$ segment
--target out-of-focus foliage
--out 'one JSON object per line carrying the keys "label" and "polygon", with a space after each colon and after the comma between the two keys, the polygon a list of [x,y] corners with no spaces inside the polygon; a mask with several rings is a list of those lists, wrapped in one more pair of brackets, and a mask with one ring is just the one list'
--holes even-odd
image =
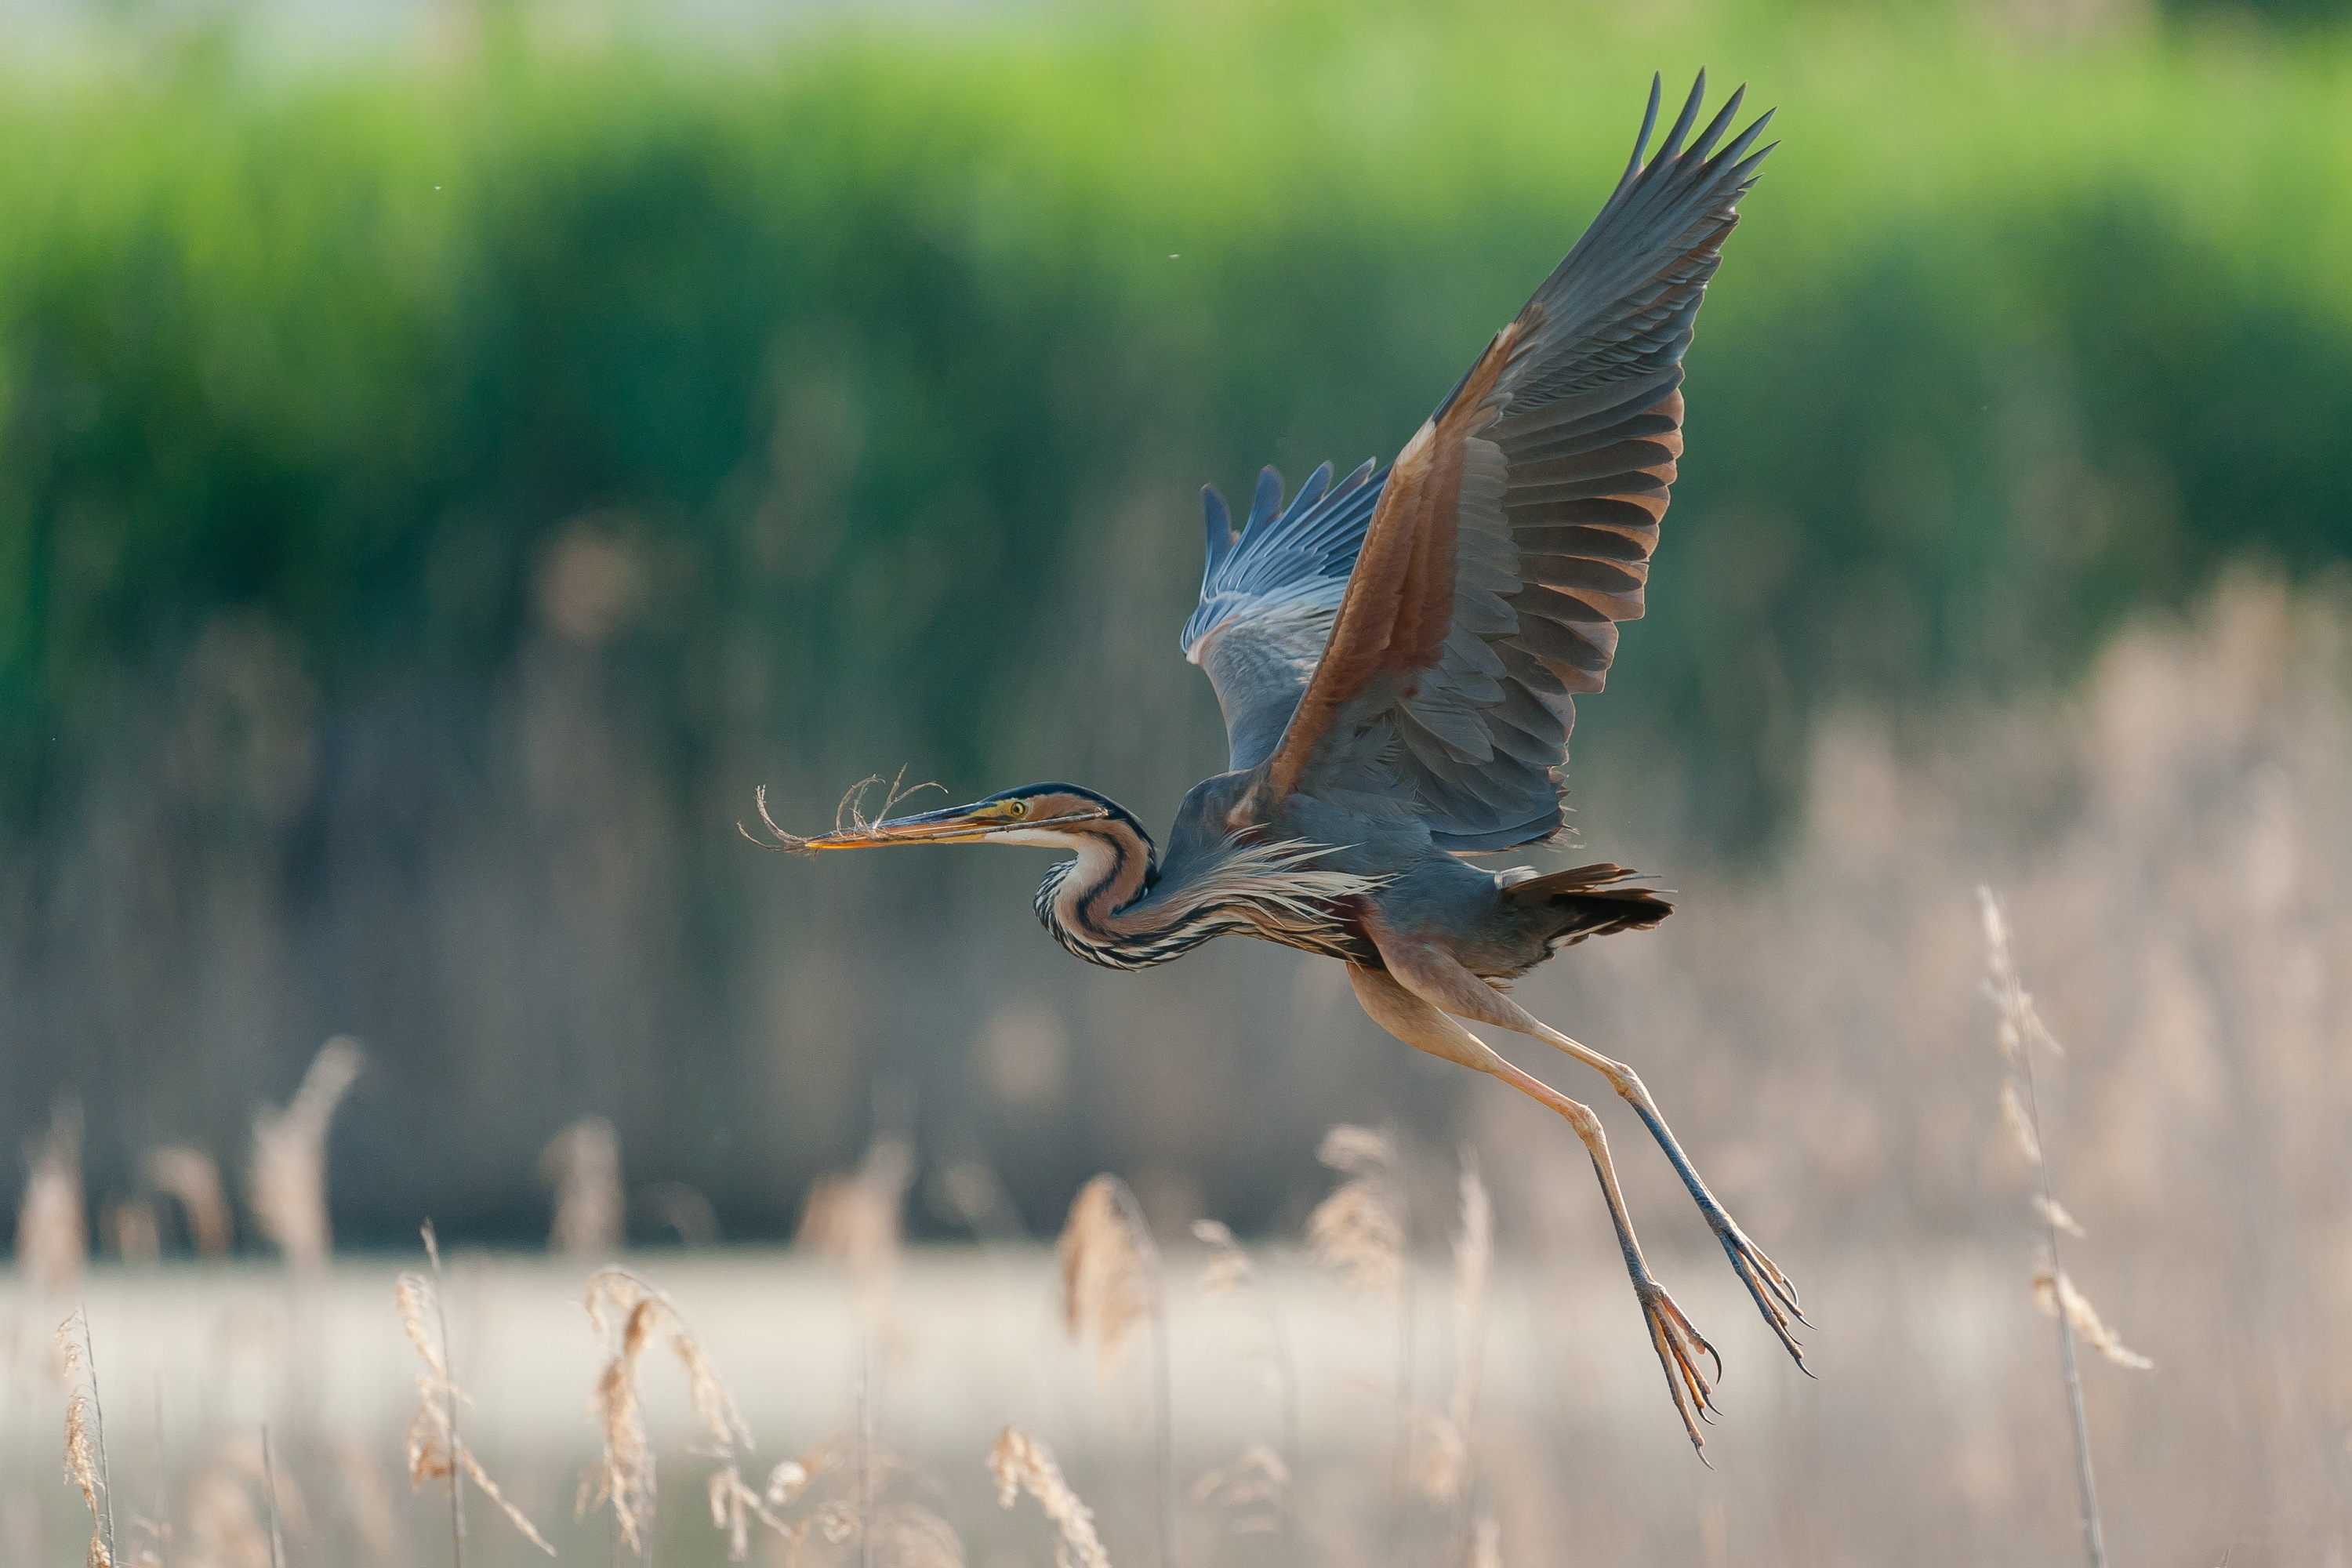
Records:
{"label": "out-of-focus foliage", "polygon": [[1580,226],[1620,162],[1651,67],[1750,79],[1786,134],[1709,306],[1692,366],[1692,447],[1650,626],[1634,634],[1624,706],[1699,726],[1692,750],[1738,784],[1762,722],[1842,687],[2011,678],[2084,643],[2125,604],[2195,586],[2220,555],[2253,547],[2306,563],[2352,546],[2352,322],[2339,266],[2352,235],[2352,49],[2234,32],[2051,43],[2019,13],[1806,9],[1650,20],[1498,4],[1446,10],[1171,8],[1117,19],[1032,18],[932,35],[798,37],[744,59],[538,45],[516,21],[445,38],[435,60],[290,85],[252,81],[217,56],[8,95],[0,288],[6,413],[0,536],[9,780],[68,784],[79,748],[59,730],[109,722],[108,685],[180,655],[221,608],[262,608],[331,689],[421,659],[465,683],[511,652],[549,531],[603,512],[648,552],[632,661],[671,684],[681,742],[724,727],[853,735],[886,704],[959,776],[982,767],[998,710],[945,647],[1019,668],[1087,531],[1190,525],[1190,481],[1389,452]]}
{"label": "out-of-focus foliage", "polygon": [[[941,862],[844,876],[753,864],[730,830],[761,778],[800,809],[872,763],[905,757],[961,795],[1082,768],[1153,816],[1222,756],[1207,689],[1173,663],[1197,548],[1193,485],[1390,453],[1578,232],[1621,165],[1652,69],[1749,81],[1783,136],[1711,295],[1691,359],[1689,447],[1645,622],[1580,731],[1579,788],[1605,805],[1611,773],[1681,782],[1639,803],[1647,829],[1744,847],[1766,841],[1824,702],[2007,689],[2078,658],[2130,605],[2189,596],[2244,552],[2305,566],[2352,552],[2351,37],[2055,5],[1668,7],[1176,5],[816,26],[739,49],[665,47],[625,22],[589,37],[514,9],[448,10],[413,56],[289,76],[254,71],[220,38],[0,91],[0,850],[12,973],[47,977],[8,1022],[11,1101],[34,1108],[83,1037],[131,1078],[184,1011],[196,1037],[263,1035],[279,1065],[344,1027],[472,1065],[467,1097],[518,1095],[584,1039],[670,1066],[583,1072],[494,1164],[509,1173],[573,1113],[637,1109],[625,1144],[686,1138],[772,1028],[775,932],[831,904],[827,952],[933,968],[981,997],[1003,980],[928,956],[964,919],[1024,920],[995,880]],[[287,1086],[231,1072],[177,1110],[215,1123]],[[858,1103],[851,1073],[794,1081],[818,1127]],[[380,1152],[430,1131],[422,1101]],[[776,915],[780,872],[809,910]]]}

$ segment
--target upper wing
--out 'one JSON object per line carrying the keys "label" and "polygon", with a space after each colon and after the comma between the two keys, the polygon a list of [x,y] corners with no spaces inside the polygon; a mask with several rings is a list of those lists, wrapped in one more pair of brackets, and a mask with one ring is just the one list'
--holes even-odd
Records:
{"label": "upper wing", "polygon": [[1385,479],[1369,461],[1332,488],[1330,464],[1320,466],[1286,509],[1282,508],[1282,478],[1271,466],[1262,471],[1244,531],[1234,531],[1224,501],[1213,486],[1202,490],[1208,538],[1201,601],[1181,633],[1182,653],[1209,674],[1225,719],[1234,771],[1256,767],[1280,739],[1321,656]]}
{"label": "upper wing", "polygon": [[1548,837],[1563,822],[1559,773],[1574,718],[1573,694],[1601,690],[1622,622],[1642,616],[1648,564],[1682,448],[1681,359],[1741,196],[1769,147],[1749,153],[1769,113],[1715,153],[1741,100],[1738,92],[1685,150],[1705,91],[1704,73],[1654,160],[1641,162],[1660,107],[1656,82],[1632,162],[1593,225],[1395,460],[1350,577],[1326,650],[1265,770],[1276,798],[1297,790],[1373,794],[1409,803],[1444,848],[1495,850]]}

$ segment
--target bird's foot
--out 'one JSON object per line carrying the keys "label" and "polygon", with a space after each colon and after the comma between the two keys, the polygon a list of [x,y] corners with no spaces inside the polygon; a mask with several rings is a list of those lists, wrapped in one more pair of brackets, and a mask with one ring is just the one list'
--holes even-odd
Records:
{"label": "bird's foot", "polygon": [[[1705,1464],[1704,1441],[1697,1423],[1713,1419],[1712,1385],[1722,1374],[1720,1357],[1711,1345],[1700,1336],[1662,1285],[1647,1278],[1636,1280],[1636,1289],[1653,1344],[1663,1365],[1676,1408],[1694,1447]],[[1698,1364],[1702,1355],[1713,1363],[1712,1376]]]}
{"label": "bird's foot", "polygon": [[1804,1362],[1802,1348],[1793,1334],[1792,1323],[1811,1326],[1802,1316],[1796,1289],[1763,1251],[1727,1215],[1718,1211],[1712,1216],[1715,1230],[1735,1270],[1766,1320],[1801,1370],[1811,1373]]}

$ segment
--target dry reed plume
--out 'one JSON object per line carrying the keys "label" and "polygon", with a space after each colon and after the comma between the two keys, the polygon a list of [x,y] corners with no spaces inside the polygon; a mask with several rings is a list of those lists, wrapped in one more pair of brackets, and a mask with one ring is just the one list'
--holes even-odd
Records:
{"label": "dry reed plume", "polygon": [[2145,1371],[2154,1363],[2126,1348],[2067,1277],[2061,1259],[2061,1234],[2083,1231],[2057,1201],[2034,1068],[2035,1053],[2063,1054],[2042,1018],[2016,968],[2007,917],[1990,888],[1979,888],[1987,957],[1987,990],[1998,1011],[1997,1042],[2005,1068],[2001,1101],[2004,1120],[2039,1181],[2034,1207],[2044,1224],[2046,1261],[2032,1281],[2034,1299],[2057,1321],[2061,1370],[2074,1430],[2075,1469],[2085,1556],[2092,1568],[2105,1568],[2105,1547],[2091,1456],[2087,1419],[2073,1342],[2078,1333],[2111,1363]]}
{"label": "dry reed plume", "polygon": [[469,1479],[528,1541],[552,1558],[556,1552],[533,1524],[497,1487],[460,1434],[457,1410],[472,1402],[455,1380],[450,1362],[446,1314],[441,1297],[441,1261],[435,1232],[429,1223],[422,1233],[432,1273],[402,1272],[395,1283],[395,1303],[401,1323],[424,1366],[416,1380],[418,1405],[406,1436],[406,1461],[413,1489],[420,1489],[430,1480],[446,1479],[450,1486],[453,1556],[459,1568],[463,1568],[466,1534],[462,1481]]}
{"label": "dry reed plume", "polygon": [[324,1268],[333,1243],[327,1200],[325,1146],[330,1125],[340,1103],[360,1074],[364,1059],[356,1041],[344,1036],[330,1039],[314,1058],[291,1101],[281,1110],[264,1109],[254,1117],[250,1194],[255,1218],[291,1267],[309,1273]]}
{"label": "dry reed plume", "polygon": [[1056,1531],[1055,1560],[1057,1568],[1110,1568],[1110,1561],[1096,1531],[1093,1513],[1066,1483],[1049,1447],[1016,1426],[1004,1426],[989,1456],[988,1466],[997,1484],[1000,1506],[1011,1510],[1024,1490],[1035,1499]]}
{"label": "dry reed plume", "polygon": [[26,1183],[18,1208],[16,1248],[19,1264],[37,1289],[52,1295],[67,1292],[79,1280],[87,1261],[88,1236],[81,1165],[81,1118],[79,1102],[68,1095],[56,1102],[47,1131],[28,1141],[26,1148]]}
{"label": "dry reed plume", "polygon": [[1158,1252],[1135,1196],[1123,1181],[1107,1173],[1091,1177],[1074,1200],[1056,1247],[1062,1279],[1064,1324],[1072,1338],[1095,1346],[1098,1373],[1107,1373],[1128,1333],[1140,1321],[1150,1328],[1152,1408],[1160,1523],[1160,1559],[1162,1568],[1173,1568],[1176,1496],[1171,1382],[1164,1283]]}
{"label": "dry reed plume", "polygon": [[572,1258],[604,1258],[618,1249],[624,1238],[625,1213],[619,1142],[611,1121],[593,1115],[570,1124],[551,1140],[539,1157],[541,1178],[555,1191],[556,1200],[549,1243],[558,1252]]}
{"label": "dry reed plume", "polygon": [[1397,1296],[1404,1284],[1405,1207],[1399,1157],[1393,1141],[1375,1130],[1342,1124],[1329,1129],[1318,1150],[1318,1160],[1349,1178],[1318,1204],[1308,1217],[1306,1233],[1316,1256],[1367,1294]]}
{"label": "dry reed plume", "polygon": [[181,1206],[191,1243],[199,1256],[212,1259],[227,1256],[234,1237],[231,1215],[218,1165],[209,1153],[191,1146],[171,1145],[152,1150],[142,1163],[142,1177],[150,1187],[176,1200]]}
{"label": "dry reed plume", "polygon": [[843,1262],[853,1277],[872,1287],[888,1281],[901,1252],[904,1202],[916,1168],[911,1147],[903,1137],[887,1133],[873,1140],[855,1173],[821,1177],[810,1187],[795,1234],[795,1245]]}
{"label": "dry reed plume", "polygon": [[1062,1281],[1061,1300],[1066,1330],[1073,1339],[1094,1347],[1101,1370],[1108,1372],[1131,1331],[1152,1317],[1155,1299],[1153,1265],[1148,1236],[1132,1215],[1132,1201],[1118,1177],[1099,1173],[1084,1184],[1073,1202],[1055,1248]]}
{"label": "dry reed plume", "polygon": [[113,1506],[109,1487],[101,1409],[97,1395],[95,1373],[88,1354],[88,1324],[79,1311],[60,1324],[54,1336],[68,1389],[63,1459],[66,1477],[80,1492],[90,1516],[91,1531],[85,1568],[116,1568]]}
{"label": "dry reed plume", "polygon": [[[740,1475],[740,1458],[756,1447],[751,1430],[712,1367],[700,1342],[666,1294],[627,1269],[608,1267],[592,1277],[584,1304],[593,1328],[609,1356],[593,1394],[603,1447],[599,1466],[582,1483],[578,1511],[611,1503],[615,1525],[630,1550],[646,1554],[657,1500],[657,1467],[646,1426],[639,1376],[643,1353],[664,1333],[687,1378],[690,1405],[703,1426],[708,1447],[698,1450],[720,1465],[709,1479],[708,1495],[713,1524],[727,1534],[730,1562],[742,1562],[748,1554],[750,1525],[757,1521],[789,1537],[792,1531]],[[781,1465],[769,1478],[772,1490],[787,1476]]]}

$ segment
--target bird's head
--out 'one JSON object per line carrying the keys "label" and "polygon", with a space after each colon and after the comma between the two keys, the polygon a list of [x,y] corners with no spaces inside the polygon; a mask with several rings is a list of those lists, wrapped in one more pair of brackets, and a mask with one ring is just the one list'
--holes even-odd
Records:
{"label": "bird's head", "polygon": [[1142,831],[1126,809],[1093,791],[1063,783],[1040,783],[1004,791],[968,805],[857,824],[820,837],[803,839],[782,834],[789,847],[810,851],[884,847],[889,845],[987,842],[1079,849],[1114,822]]}

